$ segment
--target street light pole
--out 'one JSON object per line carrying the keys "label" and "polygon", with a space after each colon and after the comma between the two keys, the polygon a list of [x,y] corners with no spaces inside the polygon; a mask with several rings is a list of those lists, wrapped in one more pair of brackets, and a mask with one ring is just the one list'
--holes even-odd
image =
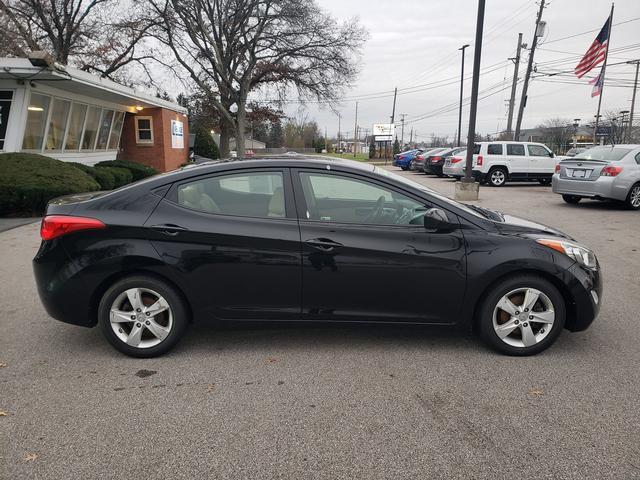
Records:
{"label": "street light pole", "polygon": [[577,146],[577,130],[579,126],[579,123],[581,119],[575,117],[573,125],[574,129],[573,142],[573,148],[575,149]]}
{"label": "street light pole", "polygon": [[632,138],[632,134],[634,115],[635,104],[636,96],[638,81],[638,76],[640,65],[640,60],[635,60],[626,63],[634,64],[635,62],[636,68],[634,86],[632,97],[631,107],[630,111],[629,124],[626,137],[627,143],[631,143]]}
{"label": "street light pole", "polygon": [[457,49],[462,52],[461,65],[460,90],[459,109],[458,124],[457,137],[457,141],[456,146],[460,146],[461,136],[462,107],[463,99],[464,68],[465,54],[465,49],[469,47],[469,44],[465,44],[461,48]]}

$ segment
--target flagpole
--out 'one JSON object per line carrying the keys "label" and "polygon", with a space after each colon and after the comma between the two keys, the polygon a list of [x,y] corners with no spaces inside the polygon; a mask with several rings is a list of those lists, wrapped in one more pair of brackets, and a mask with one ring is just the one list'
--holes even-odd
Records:
{"label": "flagpole", "polygon": [[593,138],[593,142],[595,146],[597,143],[597,132],[599,124],[601,107],[604,88],[606,69],[608,59],[609,47],[611,42],[612,32],[612,22],[614,10],[614,4],[612,1],[611,12],[609,17],[608,36],[607,45],[606,47],[604,63],[602,68],[601,77],[601,88],[599,96],[597,112],[596,117]]}

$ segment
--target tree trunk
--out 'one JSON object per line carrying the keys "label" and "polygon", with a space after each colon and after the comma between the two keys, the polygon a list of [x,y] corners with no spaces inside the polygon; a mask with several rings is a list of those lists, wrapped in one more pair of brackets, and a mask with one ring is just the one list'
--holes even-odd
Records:
{"label": "tree trunk", "polygon": [[246,116],[246,112],[245,107],[243,103],[238,106],[238,110],[236,116],[236,127],[235,131],[236,149],[238,157],[244,157],[245,151],[245,138]]}
{"label": "tree trunk", "polygon": [[220,158],[229,158],[229,145],[230,133],[232,132],[232,128],[230,128],[227,122],[222,119],[221,120],[220,135],[220,139],[219,150]]}

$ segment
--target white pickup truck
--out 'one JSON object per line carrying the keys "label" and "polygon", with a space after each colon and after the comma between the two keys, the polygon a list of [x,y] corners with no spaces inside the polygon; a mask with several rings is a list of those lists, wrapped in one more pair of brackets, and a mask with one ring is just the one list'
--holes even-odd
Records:
{"label": "white pickup truck", "polygon": [[[545,144],[529,142],[496,141],[494,142],[479,142],[475,144],[472,174],[477,181],[497,187],[502,186],[508,181],[536,180],[545,185],[550,185],[558,160],[550,149]],[[457,155],[447,159],[443,168],[443,174],[458,178],[464,177],[465,155]]]}

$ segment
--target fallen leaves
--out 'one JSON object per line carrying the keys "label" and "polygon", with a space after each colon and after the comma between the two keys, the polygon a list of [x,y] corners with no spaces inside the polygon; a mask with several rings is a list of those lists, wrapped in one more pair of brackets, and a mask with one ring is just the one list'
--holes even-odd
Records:
{"label": "fallen leaves", "polygon": [[266,358],[264,362],[266,364],[270,364],[275,363],[279,360],[275,357],[270,356]]}
{"label": "fallen leaves", "polygon": [[30,453],[26,455],[23,459],[24,462],[35,461],[39,456],[38,454],[34,452],[35,453]]}
{"label": "fallen leaves", "polygon": [[0,362],[0,368],[4,368],[7,367],[7,363],[3,362]]}
{"label": "fallen leaves", "polygon": [[210,383],[209,385],[208,383],[207,391],[210,392],[214,390],[216,385],[215,383]]}
{"label": "fallen leaves", "polygon": [[537,388],[533,388],[529,391],[529,395],[536,396],[542,396],[544,393],[545,392],[541,389]]}
{"label": "fallen leaves", "polygon": [[0,411],[0,417],[8,416],[7,412],[3,411]]}

